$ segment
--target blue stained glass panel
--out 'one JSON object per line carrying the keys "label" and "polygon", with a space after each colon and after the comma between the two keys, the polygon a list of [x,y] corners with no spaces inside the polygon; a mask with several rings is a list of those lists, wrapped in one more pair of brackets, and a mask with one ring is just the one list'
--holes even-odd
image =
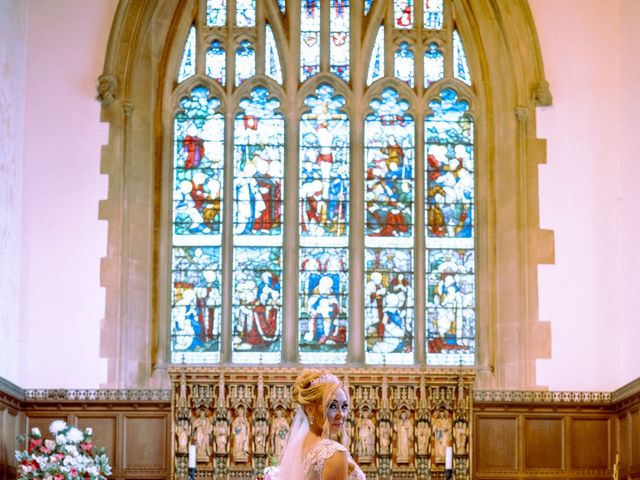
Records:
{"label": "blue stained glass panel", "polygon": [[263,87],[257,87],[251,93],[251,97],[240,101],[241,112],[236,116],[234,130],[234,235],[258,235],[277,236],[282,234],[282,204],[284,153],[284,118],[276,111],[280,104],[276,99],[270,98],[267,90]]}
{"label": "blue stained glass panel", "polygon": [[189,31],[185,45],[180,66],[178,76],[178,84],[195,74],[196,64],[196,29],[192,26]]}
{"label": "blue stained glass panel", "polygon": [[233,272],[233,313],[232,362],[237,363],[277,363],[281,361],[282,305],[282,247],[235,247],[234,251]]}
{"label": "blue stained glass panel", "polygon": [[399,45],[399,47],[395,54],[395,77],[402,81],[406,82],[410,87],[414,87],[414,54],[408,43],[404,42]]}
{"label": "blue stained glass panel", "polygon": [[180,102],[181,111],[176,115],[174,131],[175,144],[174,159],[173,219],[174,227],[174,242],[184,242],[189,240],[180,240],[180,236],[189,237],[193,236],[214,235],[218,242],[221,231],[221,213],[223,174],[224,140],[224,116],[216,110],[221,101],[209,97],[208,89],[201,87],[194,88],[190,97],[183,98]]}
{"label": "blue stained glass panel", "polygon": [[434,114],[425,119],[426,145],[427,160],[426,165],[427,190],[426,194],[427,222],[427,238],[473,238],[474,223],[473,219],[474,197],[473,120],[467,113],[469,106],[467,102],[458,100],[456,92],[450,89],[444,89],[440,95],[440,99],[431,101],[429,105]]}
{"label": "blue stained glass panel", "polygon": [[442,29],[444,17],[443,0],[424,0],[424,27],[428,29]]}
{"label": "blue stained glass panel", "polygon": [[316,90],[316,95],[307,97],[305,104],[310,110],[302,115],[300,127],[300,217],[301,243],[308,245],[325,245],[331,240],[333,246],[346,245],[348,241],[349,153],[349,121],[347,115],[341,110],[345,102],[343,97],[334,95],[334,88],[327,84],[321,84]]}
{"label": "blue stained glass panel", "polygon": [[240,47],[236,50],[235,79],[235,85],[238,86],[244,81],[254,76],[255,74],[255,51],[250,42],[244,39],[240,44]]}
{"label": "blue stained glass panel", "polygon": [[227,9],[226,2],[228,0],[207,0],[207,14],[206,16],[207,26],[216,27],[221,27],[226,25],[226,13]]}
{"label": "blue stained glass panel", "polygon": [[443,249],[428,249],[426,271],[427,269],[427,365],[473,365],[475,361],[475,282],[474,251],[470,249]]}
{"label": "blue stained glass panel", "polygon": [[349,24],[349,0],[330,0],[330,71],[347,82],[349,79],[349,51],[350,47]]}
{"label": "blue stained glass panel", "polygon": [[442,52],[436,43],[431,43],[424,55],[424,68],[425,78],[424,83],[426,88],[435,82],[444,78],[444,57]]}
{"label": "blue stained glass panel", "polygon": [[368,15],[370,10],[373,3],[373,0],[364,0],[364,14],[367,15]]}
{"label": "blue stained glass panel", "polygon": [[453,59],[454,77],[471,86],[471,77],[463,44],[457,30],[454,30],[453,35]]}
{"label": "blue stained glass panel", "polygon": [[220,83],[221,85],[225,85],[226,67],[225,51],[221,44],[218,40],[214,40],[210,46],[206,53],[206,71],[207,75]]}
{"label": "blue stained glass panel", "polygon": [[367,86],[384,76],[384,27],[380,26],[375,40],[370,60],[367,81]]}
{"label": "blue stained glass panel", "polygon": [[394,0],[394,24],[395,28],[402,29],[411,29],[414,25],[414,21],[413,0]]}
{"label": "blue stained glass panel", "polygon": [[266,34],[265,65],[265,70],[266,74],[280,84],[282,84],[282,71],[278,51],[273,33],[271,27],[267,23],[266,28]]}
{"label": "blue stained glass panel", "polygon": [[301,69],[301,82],[320,72],[320,0],[301,0],[301,37],[300,41]]}
{"label": "blue stained glass panel", "polygon": [[300,359],[302,363],[344,363],[346,359],[348,332],[348,250],[344,248],[301,248],[300,253],[300,262],[299,337]]}
{"label": "blue stained glass panel", "polygon": [[283,14],[285,13],[286,5],[286,0],[277,0],[278,5],[280,9]]}
{"label": "blue stained glass panel", "polygon": [[390,87],[382,92],[380,99],[375,99],[369,104],[373,113],[367,116],[365,123],[365,159],[366,165],[365,210],[365,235],[369,237],[392,238],[396,247],[404,239],[407,247],[412,244],[413,227],[414,181],[414,158],[415,130],[413,118],[406,113],[410,103],[400,99],[398,93]]}
{"label": "blue stained glass panel", "polygon": [[255,26],[256,20],[256,9],[255,0],[236,0],[236,23],[238,27],[251,27]]}
{"label": "blue stained glass panel", "polygon": [[171,307],[171,363],[214,363],[220,361],[221,297],[221,272],[220,247],[173,247]]}
{"label": "blue stained glass panel", "polygon": [[413,260],[412,249],[392,248],[366,248],[365,253],[365,347],[365,359],[367,364],[409,364],[414,362],[413,347],[414,310]]}

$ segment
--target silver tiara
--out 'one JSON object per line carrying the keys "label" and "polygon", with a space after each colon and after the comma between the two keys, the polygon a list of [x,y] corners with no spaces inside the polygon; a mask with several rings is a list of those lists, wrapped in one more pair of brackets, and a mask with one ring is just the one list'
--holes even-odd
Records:
{"label": "silver tiara", "polygon": [[330,383],[339,384],[340,380],[335,375],[331,374],[323,374],[312,381],[311,380],[310,387],[313,387],[319,384]]}

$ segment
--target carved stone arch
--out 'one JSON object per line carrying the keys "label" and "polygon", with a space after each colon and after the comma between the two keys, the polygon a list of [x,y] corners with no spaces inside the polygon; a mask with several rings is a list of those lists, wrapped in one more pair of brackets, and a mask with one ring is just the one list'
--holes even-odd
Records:
{"label": "carved stone arch", "polygon": [[351,118],[352,114],[353,95],[348,85],[342,80],[330,73],[326,72],[322,72],[315,75],[303,83],[298,92],[298,100],[297,111],[301,114],[305,112],[308,108],[304,102],[307,97],[314,95],[316,90],[320,85],[325,84],[330,85],[334,90],[334,94],[344,98],[345,103],[342,108],[347,115]]}
{"label": "carved stone arch", "polygon": [[469,105],[469,113],[471,114],[478,110],[478,103],[475,92],[465,83],[453,78],[446,78],[432,84],[425,92],[423,96],[423,100],[425,103],[425,111],[426,115],[431,114],[429,107],[429,102],[433,100],[439,100],[442,91],[446,89],[453,89],[457,94],[459,100],[465,100]]}
{"label": "carved stone arch", "polygon": [[[478,170],[476,197],[478,234],[477,243],[477,386],[483,388],[536,388],[535,360],[549,355],[550,329],[538,319],[537,264],[553,262],[553,232],[539,230],[537,166],[545,161],[545,143],[536,138],[535,108],[552,103],[545,78],[535,26],[526,0],[452,0],[454,17],[464,44],[473,80]],[[127,388],[168,386],[164,363],[168,335],[157,320],[167,314],[160,280],[170,275],[165,262],[158,262],[158,253],[167,251],[167,240],[158,234],[161,210],[162,167],[170,141],[162,133],[167,121],[167,102],[175,85],[168,80],[185,43],[176,41],[189,23],[180,20],[195,3],[191,0],[121,0],[116,11],[107,50],[102,80],[111,95],[103,95],[102,120],[110,124],[109,143],[103,148],[101,171],[109,176],[108,198],[100,203],[100,218],[108,221],[108,249],[101,266],[101,283],[106,289],[106,309],[101,338],[101,356],[108,359],[108,379],[104,386]],[[277,25],[273,2],[268,7],[283,70],[297,66],[295,39],[287,40],[286,27],[298,14],[289,12]],[[392,2],[377,1],[360,25],[367,49],[373,46],[378,28]],[[301,103],[307,90],[328,78],[320,73],[295,92],[289,89],[286,96]],[[333,87],[348,101],[364,90],[352,84],[352,88],[330,76]],[[360,71],[367,71],[370,51],[361,57]]]}
{"label": "carved stone arch", "polygon": [[404,82],[394,78],[384,78],[373,83],[367,89],[363,98],[364,110],[363,118],[364,118],[371,113],[369,105],[374,98],[379,97],[384,90],[388,88],[394,89],[400,96],[403,99],[410,103],[410,107],[407,112],[412,114],[415,119],[415,111],[419,101],[415,91]]}
{"label": "carved stone arch", "polygon": [[276,98],[280,103],[279,112],[283,114],[283,106],[286,101],[286,97],[282,88],[279,84],[269,77],[263,76],[257,76],[243,82],[234,92],[231,98],[231,111],[234,116],[240,111],[239,103],[242,99],[247,98],[256,87],[263,87],[267,89],[270,98]]}

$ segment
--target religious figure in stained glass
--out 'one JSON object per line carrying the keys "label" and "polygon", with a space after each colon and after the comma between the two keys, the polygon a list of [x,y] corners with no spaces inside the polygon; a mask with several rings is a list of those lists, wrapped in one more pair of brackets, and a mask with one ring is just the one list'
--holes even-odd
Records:
{"label": "religious figure in stained glass", "polygon": [[224,120],[222,114],[215,112],[220,103],[217,99],[208,97],[208,90],[203,87],[195,87],[190,97],[183,98],[180,103],[182,110],[176,117],[175,128],[174,209],[174,232],[179,235],[198,234],[220,234],[221,226],[221,210],[223,151],[223,130]]}
{"label": "religious figure in stained glass", "polygon": [[456,250],[440,249],[433,249],[428,252],[427,266],[428,272],[427,320],[428,364],[473,364],[475,349],[475,310],[474,257],[473,250],[461,249]]}
{"label": "religious figure in stained glass", "polygon": [[349,79],[349,50],[350,46],[349,37],[349,0],[331,0],[330,5],[330,71],[347,82]]}
{"label": "religious figure in stained glass", "polygon": [[414,69],[415,65],[413,52],[407,42],[402,42],[395,54],[395,75],[398,79],[407,83],[410,87],[414,87]]}
{"label": "religious figure in stained glass", "polygon": [[172,304],[171,315],[172,361],[176,363],[218,361],[220,348],[221,294],[220,273],[220,247],[174,247],[173,252]]}
{"label": "religious figure in stained glass", "polygon": [[395,27],[399,29],[408,29],[413,28],[413,0],[395,0],[394,3]]}
{"label": "religious figure in stained glass", "polygon": [[300,256],[300,311],[299,342],[302,362],[343,362],[346,354],[347,334],[348,327],[347,316],[348,263],[347,249],[339,248],[302,248]]}
{"label": "religious figure in stained glass", "polygon": [[282,249],[278,247],[235,247],[234,252],[234,286],[233,290],[234,302],[233,314],[234,320],[233,345],[232,360],[243,363],[256,363],[256,353],[262,354],[261,361],[265,363],[274,363],[280,361],[281,305]]}
{"label": "religious figure in stained glass", "polygon": [[265,87],[257,87],[251,93],[251,98],[240,100],[242,110],[235,119],[234,204],[234,233],[238,235],[260,234],[275,235],[281,234],[282,213],[282,186],[284,147],[284,119],[277,111],[280,102],[270,97]]}
{"label": "religious figure in stained glass", "polygon": [[315,237],[328,236],[341,236],[346,234],[348,213],[349,137],[349,128],[347,115],[340,110],[344,103],[343,97],[333,95],[333,88],[329,85],[323,84],[318,87],[315,96],[308,97],[305,101],[311,112],[303,114],[300,129],[301,142],[300,153],[300,198],[301,232],[303,236]]}
{"label": "religious figure in stained glass", "polygon": [[473,236],[473,192],[474,184],[472,147],[473,143],[471,118],[466,114],[469,105],[465,102],[457,100],[457,95],[452,89],[446,89],[441,92],[441,101],[435,100],[429,104],[434,114],[426,119],[427,152],[427,208],[428,226],[427,233],[429,237],[450,237],[469,238]]}
{"label": "religious figure in stained glass", "polygon": [[408,248],[366,248],[365,253],[365,266],[366,270],[365,287],[365,322],[366,356],[367,363],[379,363],[384,360],[393,363],[413,363],[413,309],[414,303],[412,250]]}
{"label": "religious figure in stained glass", "polygon": [[226,57],[224,48],[222,46],[219,40],[212,41],[210,46],[206,53],[206,74],[210,77],[217,81],[222,85],[225,85],[226,67]]}
{"label": "religious figure in stained glass", "polygon": [[383,91],[380,99],[375,99],[369,104],[374,113],[367,117],[365,127],[366,188],[365,195],[366,206],[365,223],[365,232],[366,236],[391,237],[407,237],[412,236],[413,216],[414,126],[413,119],[405,113],[409,106],[409,102],[399,99],[398,92],[389,88]]}
{"label": "religious figure in stained glass", "polygon": [[244,40],[240,42],[240,46],[236,51],[236,60],[235,85],[238,86],[244,81],[254,76],[255,74],[255,50],[249,41]]}
{"label": "religious figure in stained glass", "polygon": [[320,0],[302,0],[301,5],[300,47],[300,66],[301,70],[300,79],[303,81],[320,72]]}

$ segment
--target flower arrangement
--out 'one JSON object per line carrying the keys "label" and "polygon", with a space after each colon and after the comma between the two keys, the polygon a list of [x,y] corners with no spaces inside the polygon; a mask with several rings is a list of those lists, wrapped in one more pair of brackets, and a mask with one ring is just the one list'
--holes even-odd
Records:
{"label": "flower arrangement", "polygon": [[[95,480],[104,480],[112,473],[108,458],[105,454],[103,449],[95,447],[92,442],[92,428],[87,428],[83,431],[60,420],[55,420],[48,427],[54,439],[43,439],[41,432],[38,428],[32,428],[28,435],[26,449],[22,451],[18,450],[14,454],[18,462],[18,480],[40,479],[45,480],[70,480],[74,479]],[[22,444],[26,439],[21,435],[17,440]]]}

